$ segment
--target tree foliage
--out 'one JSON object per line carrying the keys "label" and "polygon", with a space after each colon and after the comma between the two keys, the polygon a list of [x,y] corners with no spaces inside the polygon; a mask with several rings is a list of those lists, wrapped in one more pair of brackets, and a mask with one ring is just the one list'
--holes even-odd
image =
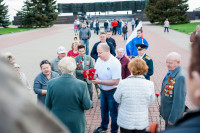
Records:
{"label": "tree foliage", "polygon": [[169,22],[172,24],[179,24],[188,23],[189,21],[187,17],[186,11],[188,10],[188,6],[187,1],[189,0],[150,0],[147,6],[146,7],[145,12],[148,18],[151,23],[156,23],[163,24],[166,18],[168,18]]}
{"label": "tree foliage", "polygon": [[0,0],[0,26],[7,27],[9,24],[8,8],[9,7],[4,4],[6,3],[3,3],[3,0]]}
{"label": "tree foliage", "polygon": [[20,18],[21,27],[48,27],[53,25],[55,20],[57,19],[58,14],[56,5],[56,1],[54,0],[26,0],[24,3],[24,5],[21,11],[18,11],[17,16],[21,17]]}

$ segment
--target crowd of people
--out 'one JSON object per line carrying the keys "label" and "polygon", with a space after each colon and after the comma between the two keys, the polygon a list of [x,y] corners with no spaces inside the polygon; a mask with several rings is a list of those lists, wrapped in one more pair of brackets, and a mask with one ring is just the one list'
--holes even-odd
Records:
{"label": "crowd of people", "polygon": [[[137,30],[137,37],[132,39],[129,47],[131,56],[127,57],[124,48],[117,48],[116,40],[110,36],[123,33],[125,41],[127,38],[127,22],[123,25],[122,20],[117,21],[115,20],[110,24],[107,19],[104,23],[105,32],[100,32],[99,41],[94,44],[89,54],[89,40],[91,36],[90,28],[93,28],[98,35],[100,26],[98,20],[94,20],[92,27],[88,24],[84,22],[80,25],[79,20],[76,20],[74,26],[75,35],[71,50],[67,51],[63,45],[57,48],[57,56],[53,61],[43,60],[39,64],[41,71],[36,77],[34,81],[33,88],[39,102],[47,108],[73,133],[85,133],[86,123],[84,111],[93,108],[93,84],[99,86],[101,92],[100,97],[101,123],[93,133],[101,133],[107,131],[109,123],[109,117],[111,117],[111,133],[117,133],[119,128],[121,133],[145,133],[146,129],[149,125],[148,111],[148,107],[154,103],[155,98],[154,83],[150,79],[154,72],[153,60],[145,53],[151,45],[148,42],[142,35],[143,31],[142,29]],[[172,52],[167,55],[166,64],[168,71],[163,80],[160,93],[161,99],[160,114],[165,121],[166,132],[175,132],[173,127],[178,127],[177,130],[181,131],[184,124],[191,127],[189,120],[199,125],[196,119],[199,119],[199,111],[191,118],[184,118],[176,124],[177,121],[183,117],[185,111],[186,81],[186,75],[180,64],[181,60],[181,55],[176,52]],[[199,107],[200,87],[199,83],[200,79],[199,63],[200,45],[199,26],[196,27],[197,31],[191,35],[192,47],[192,58],[189,71],[189,82],[192,87],[190,93],[193,103]],[[20,66],[16,64],[14,56],[10,53],[6,53],[5,57],[15,69],[24,85],[29,89],[31,88],[24,74],[20,70]],[[94,69],[94,78],[90,79],[83,73],[88,74]],[[134,18],[131,22],[133,31],[135,27]]]}

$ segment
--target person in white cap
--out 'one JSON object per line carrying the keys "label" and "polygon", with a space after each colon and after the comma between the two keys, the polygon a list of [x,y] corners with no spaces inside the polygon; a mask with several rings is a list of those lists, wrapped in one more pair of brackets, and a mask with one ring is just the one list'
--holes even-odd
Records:
{"label": "person in white cap", "polygon": [[59,46],[61,47],[58,47],[57,52],[58,57],[54,59],[51,63],[51,70],[58,73],[60,76],[62,74],[59,68],[58,67],[58,62],[63,58],[66,56],[66,50],[63,46]]}

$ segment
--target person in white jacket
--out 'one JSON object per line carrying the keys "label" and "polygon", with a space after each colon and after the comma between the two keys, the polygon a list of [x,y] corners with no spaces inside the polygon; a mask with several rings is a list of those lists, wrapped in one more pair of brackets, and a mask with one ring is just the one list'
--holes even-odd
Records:
{"label": "person in white jacket", "polygon": [[138,57],[136,57],[129,63],[128,68],[132,75],[123,80],[120,81],[114,96],[115,101],[119,103],[120,104],[119,115],[118,113],[117,123],[120,127],[120,129],[121,133],[133,133],[131,132],[138,133],[144,133],[149,124],[148,119],[148,107],[154,102],[155,98],[154,85],[152,81],[146,80],[144,76],[143,75],[147,73],[148,69],[148,67],[145,62],[145,61],[141,59]]}

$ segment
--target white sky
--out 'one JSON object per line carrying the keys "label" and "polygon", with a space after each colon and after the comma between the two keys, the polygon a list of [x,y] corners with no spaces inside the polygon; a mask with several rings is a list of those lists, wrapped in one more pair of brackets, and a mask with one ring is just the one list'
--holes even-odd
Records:
{"label": "white sky", "polygon": [[[5,0],[3,1],[7,4],[5,5],[8,5],[9,10],[10,20],[13,20],[13,16],[15,16],[18,10],[21,10],[21,8],[23,5],[23,1],[26,1],[24,0]],[[96,2],[114,1],[128,1],[126,0],[57,0],[57,3],[81,3]],[[200,7],[200,0],[188,0],[189,7],[189,11],[192,11],[197,8]]]}

